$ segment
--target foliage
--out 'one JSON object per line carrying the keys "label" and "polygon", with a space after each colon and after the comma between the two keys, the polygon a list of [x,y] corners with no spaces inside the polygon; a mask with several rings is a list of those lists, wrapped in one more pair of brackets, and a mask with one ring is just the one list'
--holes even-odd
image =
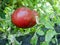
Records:
{"label": "foliage", "polygon": [[[42,36],[45,35],[45,41],[41,42],[40,45],[49,45],[50,41],[54,42],[52,40],[54,36],[56,45],[59,45],[57,41],[57,37],[55,37],[59,34],[60,34],[60,33],[59,33],[56,32],[54,26],[56,25],[54,24],[60,25],[60,0],[0,0],[0,39],[4,39],[7,38],[9,43],[6,43],[6,45],[12,45],[10,44],[15,45],[21,45],[22,44],[22,40],[21,42],[18,42],[16,39],[16,37],[23,36],[25,36],[29,34],[32,34],[33,36],[31,39],[30,43],[33,45],[37,45],[38,37],[38,36]],[[20,7],[23,7],[24,6],[37,11],[39,15],[39,24],[36,24],[34,27],[25,29],[19,28],[12,24],[11,19],[11,15],[14,11],[16,9]],[[43,30],[42,28],[44,28],[42,27],[47,28]]]}

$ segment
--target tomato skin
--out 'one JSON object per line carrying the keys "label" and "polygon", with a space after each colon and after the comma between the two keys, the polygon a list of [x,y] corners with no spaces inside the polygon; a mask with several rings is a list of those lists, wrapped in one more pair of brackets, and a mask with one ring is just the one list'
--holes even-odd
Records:
{"label": "tomato skin", "polygon": [[36,23],[35,13],[31,12],[33,11],[28,8],[24,7],[20,8],[19,8],[15,10],[11,16],[11,20],[13,24],[20,28],[28,28],[33,27]]}

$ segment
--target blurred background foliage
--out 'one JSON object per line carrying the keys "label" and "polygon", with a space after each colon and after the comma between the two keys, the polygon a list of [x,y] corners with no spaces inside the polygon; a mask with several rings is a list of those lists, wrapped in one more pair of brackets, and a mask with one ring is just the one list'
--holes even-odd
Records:
{"label": "blurred background foliage", "polygon": [[[57,39],[58,36],[57,35],[59,35],[60,36],[60,27],[59,26],[60,26],[60,0],[0,0],[0,43],[2,43],[1,40],[5,41],[5,43],[3,42],[4,44],[1,44],[1,45],[11,45],[12,44],[12,45],[24,45],[22,40],[20,40],[21,38],[24,39],[25,41],[29,39],[26,39],[21,37],[24,37],[28,35],[32,35],[32,37],[30,38],[29,42],[31,45],[60,45],[60,43],[59,40]],[[31,28],[23,29],[22,28],[19,28],[14,25],[11,23],[11,15],[14,12],[14,10],[16,10],[17,8],[20,8],[20,7],[27,7],[30,8],[30,9],[35,10],[38,12],[39,15],[39,24],[36,24],[34,27]],[[44,38],[43,37],[41,38],[41,36],[44,36]],[[28,45],[28,44],[25,44],[25,45]],[[19,36],[20,38],[18,38]],[[18,40],[16,38],[18,38]],[[20,40],[19,42],[18,40]],[[41,41],[41,40],[43,40]],[[58,27],[57,26],[58,26]],[[59,28],[58,27],[59,27]],[[57,28],[57,29],[56,28]],[[39,38],[40,37],[40,38]],[[41,39],[40,39],[41,38]],[[5,40],[6,40],[6,41]],[[39,40],[40,40],[40,41]],[[39,42],[39,43],[38,43]]]}

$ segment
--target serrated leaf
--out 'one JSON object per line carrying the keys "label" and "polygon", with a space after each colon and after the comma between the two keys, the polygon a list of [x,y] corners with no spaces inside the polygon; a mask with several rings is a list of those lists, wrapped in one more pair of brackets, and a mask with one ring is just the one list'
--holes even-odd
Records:
{"label": "serrated leaf", "polygon": [[60,24],[60,17],[58,17],[57,21],[56,19],[57,24]]}
{"label": "serrated leaf", "polygon": [[1,28],[0,27],[0,32],[3,31],[1,32],[5,32],[5,30]]}
{"label": "serrated leaf", "polygon": [[49,45],[49,43],[45,42],[43,42],[39,45]]}
{"label": "serrated leaf", "polygon": [[0,11],[0,17],[4,19],[5,19],[5,13]]}
{"label": "serrated leaf", "polygon": [[36,45],[37,43],[38,38],[36,34],[36,32],[33,37],[31,39],[31,43],[32,45]]}
{"label": "serrated leaf", "polygon": [[41,18],[40,22],[47,28],[54,29],[53,27],[54,25],[55,24],[51,22],[48,16],[43,17],[45,16],[41,17],[40,20]]}
{"label": "serrated leaf", "polygon": [[19,43],[16,39],[14,35],[9,35],[8,38],[12,44],[13,45],[21,45],[22,42]]}
{"label": "serrated leaf", "polygon": [[16,39],[13,43],[13,45],[21,45],[23,43],[21,42],[19,43]]}
{"label": "serrated leaf", "polygon": [[44,35],[44,33],[39,27],[36,31],[37,34],[40,35]]}
{"label": "serrated leaf", "polygon": [[45,24],[44,24],[46,28],[50,28],[53,29],[53,25],[49,22],[45,22]]}
{"label": "serrated leaf", "polygon": [[48,30],[46,34],[45,39],[46,42],[50,42],[53,36],[57,34],[56,33],[54,30]]}

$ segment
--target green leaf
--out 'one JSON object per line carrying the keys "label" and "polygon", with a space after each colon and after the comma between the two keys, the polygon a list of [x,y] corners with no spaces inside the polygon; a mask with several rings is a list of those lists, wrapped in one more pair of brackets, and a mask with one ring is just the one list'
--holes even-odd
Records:
{"label": "green leaf", "polygon": [[57,24],[60,24],[60,17],[58,17],[56,21]]}
{"label": "green leaf", "polygon": [[11,41],[9,42],[13,44],[11,45],[21,45],[22,43],[21,41],[20,43],[16,40],[15,35],[13,35],[9,34],[8,39],[9,40]]}
{"label": "green leaf", "polygon": [[36,32],[39,36],[40,35],[44,35],[44,33],[38,26],[38,30],[37,28]]}
{"label": "green leaf", "polygon": [[16,39],[13,44],[16,45],[21,45],[23,43],[21,42],[19,43]]}
{"label": "green leaf", "polygon": [[38,44],[37,43],[38,38],[36,34],[37,33],[35,33],[31,40],[31,44],[34,45]]}
{"label": "green leaf", "polygon": [[5,30],[1,28],[0,27],[0,32],[5,32]]}
{"label": "green leaf", "polygon": [[46,15],[47,16],[42,16],[40,19],[40,21],[45,27],[51,29],[55,29],[53,28],[54,24],[54,23],[50,21],[49,17]]}
{"label": "green leaf", "polygon": [[50,42],[53,36],[57,34],[56,33],[54,30],[48,30],[46,34],[45,39],[46,42]]}
{"label": "green leaf", "polygon": [[4,12],[0,12],[0,17],[4,19],[5,19],[5,13]]}
{"label": "green leaf", "polygon": [[39,45],[49,45],[49,43],[45,42],[43,42]]}
{"label": "green leaf", "polygon": [[44,25],[45,25],[46,29],[47,28],[53,29],[53,25],[49,22],[46,21]]}
{"label": "green leaf", "polygon": [[17,1],[18,0],[10,0],[10,4],[14,5]]}
{"label": "green leaf", "polygon": [[52,5],[53,4],[53,0],[46,0]]}

